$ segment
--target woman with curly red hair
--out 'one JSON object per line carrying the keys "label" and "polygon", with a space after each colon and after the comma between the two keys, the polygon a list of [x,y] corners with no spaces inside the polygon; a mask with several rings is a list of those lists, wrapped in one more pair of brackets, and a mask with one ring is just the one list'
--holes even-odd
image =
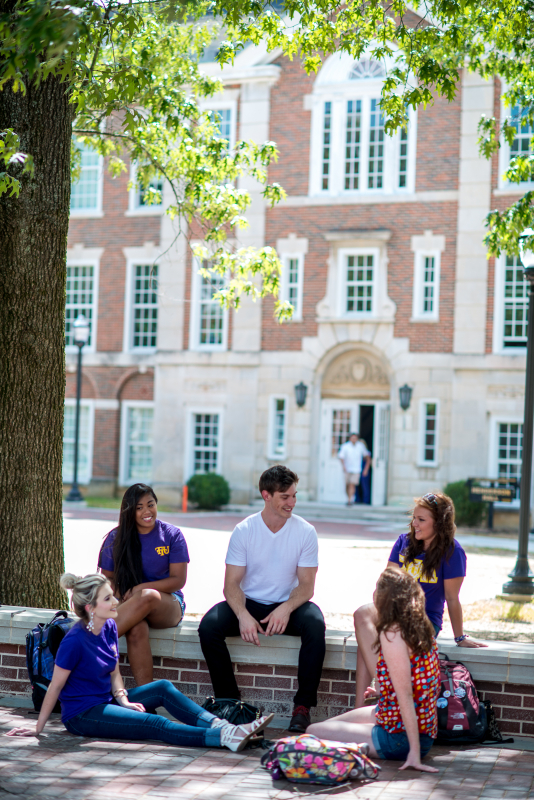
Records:
{"label": "woman with curly red hair", "polygon": [[[442,626],[444,607],[446,601],[457,647],[486,647],[486,645],[471,639],[463,632],[463,616],[459,596],[460,589],[466,574],[466,555],[462,547],[455,539],[456,526],[454,521],[455,511],[452,499],[439,491],[416,499],[409,532],[398,537],[388,559],[388,565],[399,566],[413,576],[419,583],[424,593],[426,614],[432,624],[437,638]],[[358,608],[354,614],[354,619],[357,642],[356,708],[363,706],[367,689],[375,674],[377,657],[372,645],[376,637],[376,609],[372,603]]]}
{"label": "woman with curly red hair", "polygon": [[437,646],[434,636],[434,629],[425,612],[425,596],[419,584],[411,575],[394,565],[389,565],[379,578],[373,598],[376,610],[376,637],[372,647],[377,656],[377,677],[379,682],[378,705],[358,708],[326,721],[312,724],[306,732],[325,739],[346,742],[368,743],[370,757],[405,761],[399,769],[413,768],[420,771],[437,772],[434,767],[422,764],[421,760],[429,751],[437,734],[437,700],[440,689],[440,675]]}

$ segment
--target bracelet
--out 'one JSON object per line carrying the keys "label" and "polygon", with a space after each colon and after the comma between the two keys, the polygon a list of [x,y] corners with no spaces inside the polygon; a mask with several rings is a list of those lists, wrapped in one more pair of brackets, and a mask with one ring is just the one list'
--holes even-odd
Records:
{"label": "bracelet", "polygon": [[125,688],[121,688],[112,693],[115,698],[121,697],[119,696],[124,696],[128,697],[128,693],[126,689]]}
{"label": "bracelet", "polygon": [[457,637],[454,638],[454,640],[457,645],[466,639],[469,636],[466,634],[462,634],[461,636]]}

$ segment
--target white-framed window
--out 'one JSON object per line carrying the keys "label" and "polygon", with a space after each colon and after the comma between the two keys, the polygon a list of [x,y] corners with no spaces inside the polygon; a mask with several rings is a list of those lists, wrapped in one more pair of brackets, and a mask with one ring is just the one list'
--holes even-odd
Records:
{"label": "white-framed window", "polygon": [[419,465],[424,466],[435,467],[438,463],[438,445],[439,423],[439,401],[431,399],[422,399],[420,403],[419,444]]}
{"label": "white-framed window", "polygon": [[129,339],[129,350],[155,350],[157,346],[158,320],[158,264],[134,264],[130,267],[131,271],[131,319]]}
{"label": "white-framed window", "polygon": [[81,155],[81,170],[79,178],[72,182],[70,212],[71,216],[100,216],[102,212],[103,163],[102,157],[93,149],[86,144],[76,141],[76,146]]}
{"label": "white-framed window", "polygon": [[513,478],[520,479],[521,475],[522,453],[523,423],[517,422],[509,422],[497,421],[497,451],[496,455],[497,471],[498,478]]}
{"label": "white-framed window", "polygon": [[304,254],[298,254],[281,254],[282,268],[282,274],[280,300],[290,302],[294,309],[292,319],[295,321],[302,321],[304,263]]}
{"label": "white-framed window", "polygon": [[236,102],[230,101],[227,103],[212,105],[208,110],[208,114],[211,121],[218,128],[219,134],[219,138],[223,139],[227,141],[227,151],[231,151],[235,147],[236,129]]}
{"label": "white-framed window", "polygon": [[519,156],[528,156],[533,154],[532,139],[534,132],[534,127],[530,123],[527,117],[527,110],[518,105],[508,108],[501,102],[501,114],[503,119],[507,117],[510,124],[514,127],[516,132],[511,146],[505,140],[500,149],[499,162],[500,171],[499,180],[499,188],[513,192],[522,193],[526,188],[534,186],[534,169],[531,179],[522,181],[518,184],[505,181],[503,174],[509,167],[512,159]]}
{"label": "white-framed window", "polygon": [[[81,399],[80,410],[78,447],[78,484],[87,485],[92,479],[94,427],[94,401]],[[74,475],[75,422],[76,418],[76,399],[65,399],[64,412],[63,445],[62,477],[64,483],[71,483]]]}
{"label": "white-framed window", "polygon": [[281,459],[286,458],[288,400],[287,396],[274,396],[270,398],[269,416],[268,437],[268,458],[273,459]]}
{"label": "white-framed window", "polygon": [[316,81],[313,93],[307,101],[312,111],[312,143],[310,157],[310,194],[338,196],[343,195],[414,192],[415,188],[416,116],[410,109],[406,128],[389,137],[385,132],[384,116],[380,109],[380,99],[385,70],[381,63],[366,58],[354,63],[349,54],[338,54],[328,58]]}
{"label": "white-framed window", "polygon": [[216,272],[210,272],[209,278],[199,274],[200,262],[194,257],[192,268],[192,306],[190,336],[190,349],[216,351],[226,350],[227,346],[228,311],[214,295],[224,286],[224,277]]}
{"label": "white-framed window", "polygon": [[153,430],[154,404],[150,401],[123,401],[121,415],[121,457],[119,481],[124,486],[137,482],[150,483],[152,479],[153,453]]}
{"label": "white-framed window", "polygon": [[190,465],[189,474],[210,473],[219,473],[221,461],[221,441],[222,437],[221,422],[221,413],[208,410],[203,410],[191,413],[190,448]]}
{"label": "white-framed window", "polygon": [[84,263],[73,260],[68,260],[66,270],[65,340],[67,352],[77,352],[77,346],[73,344],[72,331],[72,325],[78,315],[83,314],[90,323],[90,334],[88,342],[84,348],[84,352],[94,352],[96,347],[97,302],[98,294],[98,262],[88,261]]}
{"label": "white-framed window", "polygon": [[414,272],[413,305],[413,319],[423,321],[437,321],[439,317],[440,258],[440,251],[430,252],[418,251],[415,253]]}
{"label": "white-framed window", "polygon": [[371,317],[375,315],[376,305],[376,287],[378,272],[379,253],[378,249],[348,248],[340,248],[338,252],[341,293],[341,315],[351,317]]}
{"label": "white-framed window", "polygon": [[524,277],[522,265],[519,257],[504,255],[496,260],[494,310],[493,323],[494,329],[493,334],[494,352],[509,353],[523,352],[527,344],[528,320],[528,282]]}
{"label": "white-framed window", "polygon": [[[130,173],[130,180],[132,184],[132,188],[129,192],[129,205],[126,216],[153,215],[161,215],[163,207],[164,178],[159,175],[154,176],[150,181],[148,186],[144,190],[137,182],[137,166],[135,162],[131,164]],[[148,203],[148,197],[150,188],[158,192],[160,196],[159,202]]]}

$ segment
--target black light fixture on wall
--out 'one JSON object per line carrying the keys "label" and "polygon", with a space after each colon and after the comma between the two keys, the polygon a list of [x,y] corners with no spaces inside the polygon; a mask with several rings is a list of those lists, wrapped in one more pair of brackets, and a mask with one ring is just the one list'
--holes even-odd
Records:
{"label": "black light fixture on wall", "polygon": [[307,394],[308,388],[302,381],[298,384],[294,386],[295,392],[296,403],[299,408],[301,408],[305,405]]}
{"label": "black light fixture on wall", "polygon": [[402,410],[405,411],[410,407],[411,400],[413,389],[406,384],[399,388],[399,392],[400,404]]}

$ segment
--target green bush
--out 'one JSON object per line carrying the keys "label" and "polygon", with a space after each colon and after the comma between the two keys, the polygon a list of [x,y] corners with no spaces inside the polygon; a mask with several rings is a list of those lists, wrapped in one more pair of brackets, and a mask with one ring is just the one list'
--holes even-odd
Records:
{"label": "green bush", "polygon": [[189,491],[189,500],[200,508],[210,510],[218,509],[229,502],[230,496],[230,491],[228,483],[223,476],[211,473],[193,475],[187,483]]}
{"label": "green bush", "polygon": [[476,526],[480,525],[487,510],[487,503],[470,501],[469,496],[469,488],[465,479],[447,484],[443,491],[454,501],[456,516],[456,524],[460,526]]}

